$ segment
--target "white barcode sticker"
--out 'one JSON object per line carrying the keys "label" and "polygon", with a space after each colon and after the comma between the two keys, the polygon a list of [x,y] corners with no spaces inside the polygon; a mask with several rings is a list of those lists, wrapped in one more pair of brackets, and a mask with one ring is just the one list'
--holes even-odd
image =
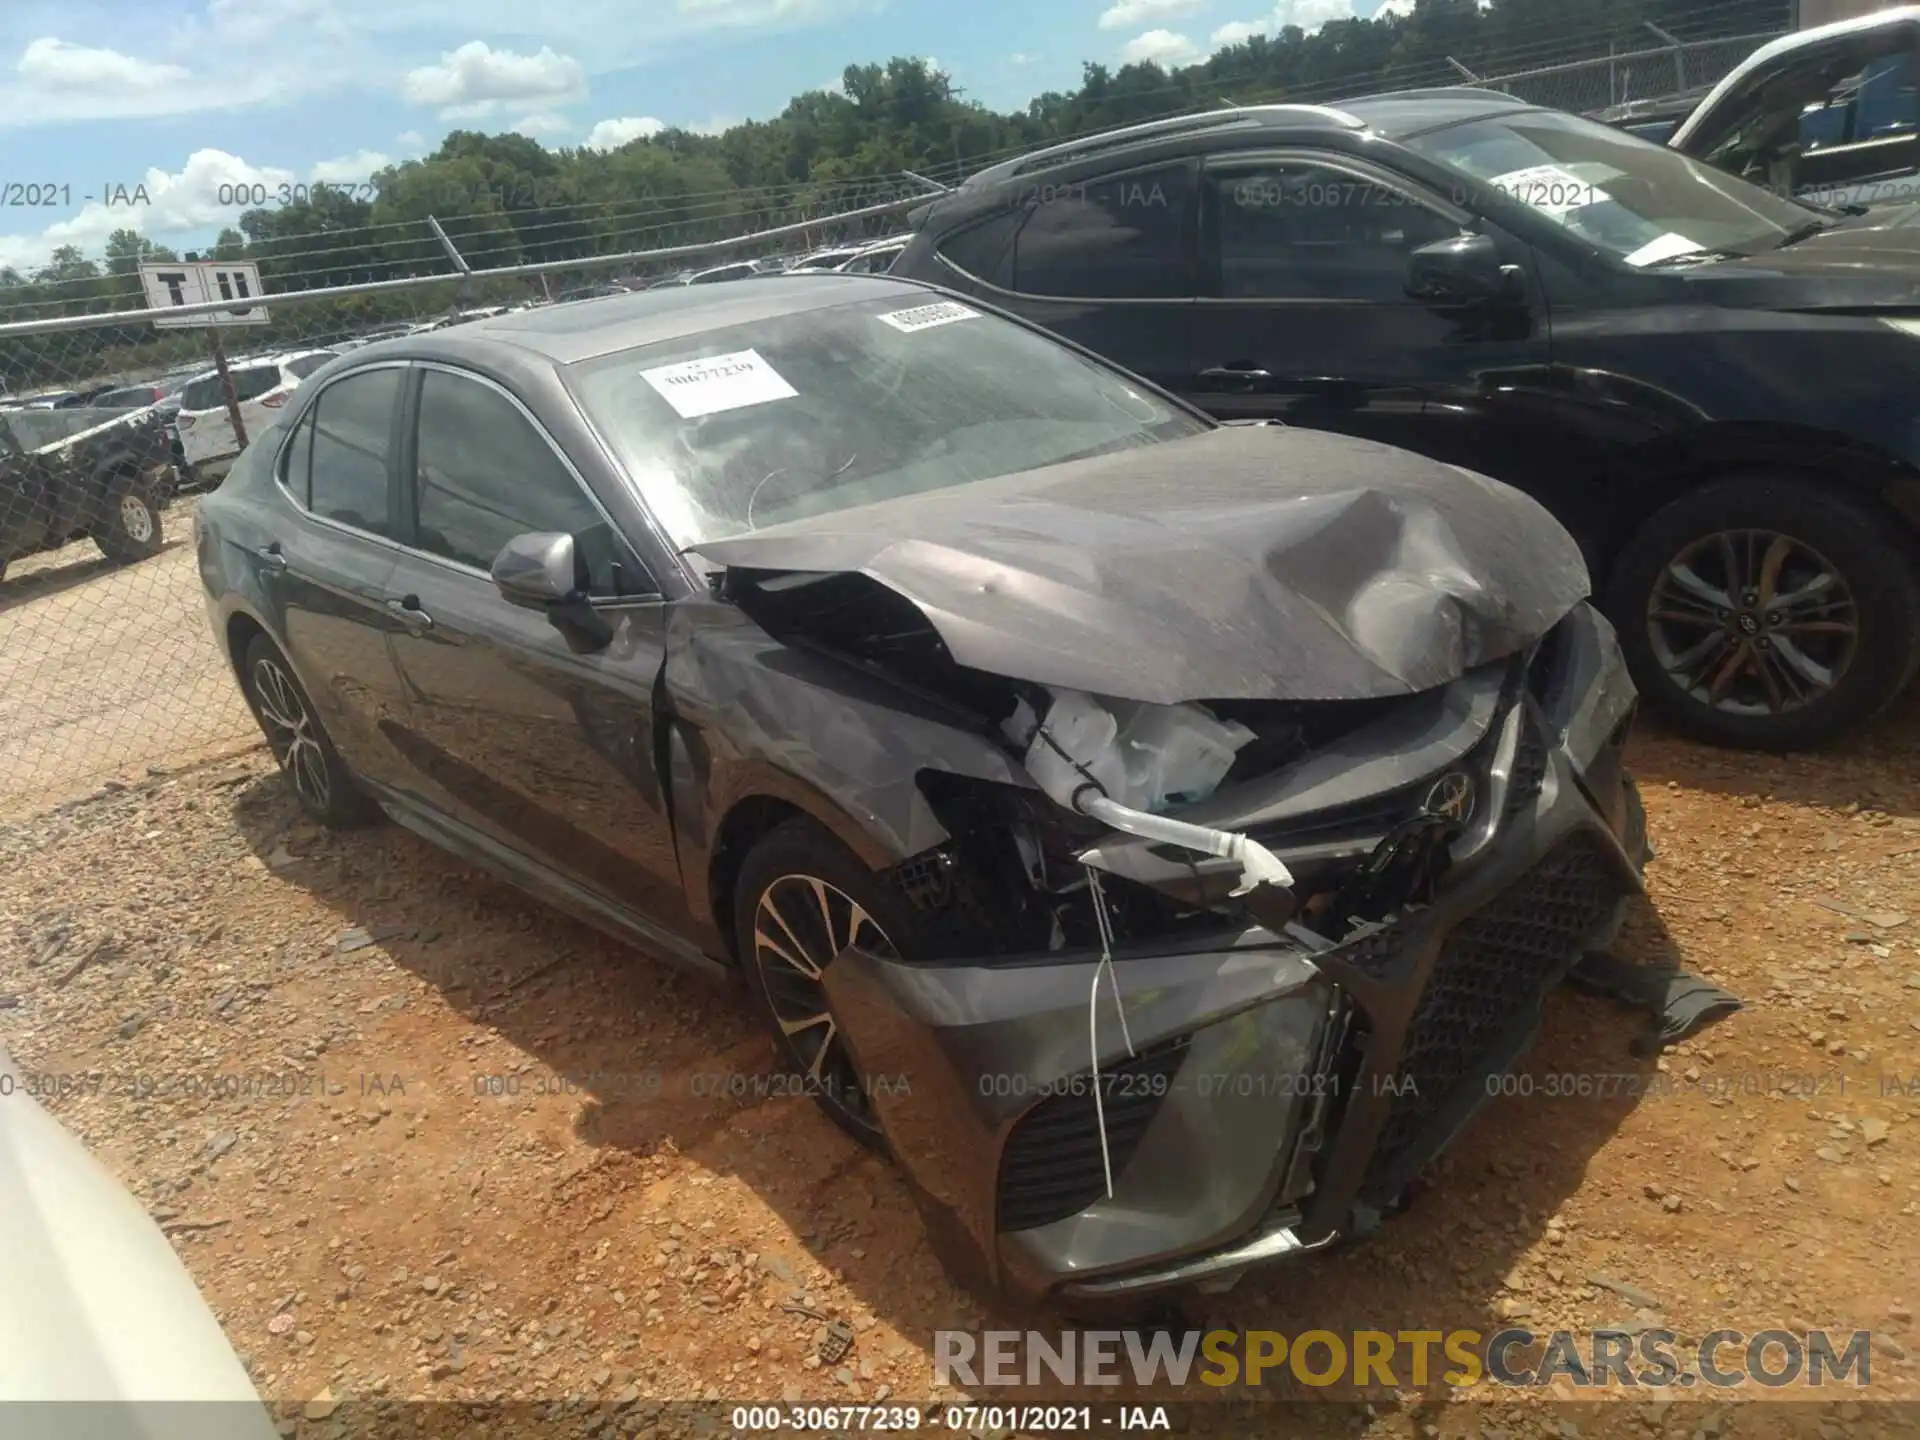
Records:
{"label": "white barcode sticker", "polygon": [[956,302],[944,301],[878,315],[880,320],[898,330],[909,333],[950,323],[979,317],[979,312]]}
{"label": "white barcode sticker", "polygon": [[796,396],[798,392],[752,349],[642,371],[642,377],[684,418],[693,418]]}

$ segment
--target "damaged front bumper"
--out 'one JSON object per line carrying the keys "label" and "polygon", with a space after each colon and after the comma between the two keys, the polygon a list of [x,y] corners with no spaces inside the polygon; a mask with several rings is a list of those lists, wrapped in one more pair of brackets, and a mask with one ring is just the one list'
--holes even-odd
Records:
{"label": "damaged front bumper", "polygon": [[[1634,700],[1611,628],[1585,604],[1563,621],[1523,687],[1461,688],[1449,724],[1430,724],[1412,795],[1430,796],[1437,781],[1465,773],[1477,787],[1477,809],[1454,845],[1455,865],[1433,902],[1328,944],[1303,930],[1257,928],[1113,950],[1109,984],[1096,951],[911,964],[849,950],[825,972],[834,1013],[865,1074],[906,1080],[878,1088],[872,1103],[888,1141],[913,1184],[941,1258],[971,1283],[1020,1298],[1126,1296],[1175,1287],[1227,1283],[1250,1267],[1364,1232],[1463,1127],[1532,1037],[1545,995],[1585,951],[1608,944],[1640,882],[1647,850],[1642,815],[1620,755]],[[1317,801],[1270,832],[1279,854],[1294,829],[1306,854],[1339,849]],[[1147,881],[1155,859],[1121,842],[1099,859],[1103,869]],[[1324,799],[1353,765],[1307,784]],[[1191,885],[1205,891],[1218,879],[1183,861]],[[1445,732],[1478,736],[1463,752],[1436,739]]]}

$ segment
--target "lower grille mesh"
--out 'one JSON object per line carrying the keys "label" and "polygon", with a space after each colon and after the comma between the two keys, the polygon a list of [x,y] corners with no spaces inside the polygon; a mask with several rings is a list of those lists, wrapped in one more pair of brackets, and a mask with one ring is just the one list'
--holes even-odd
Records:
{"label": "lower grille mesh", "polygon": [[[1067,1083],[1083,1093],[1058,1093],[1041,1100],[1017,1122],[1003,1151],[997,1197],[999,1230],[1012,1231],[1035,1228],[1075,1214],[1106,1194],[1098,1118],[1090,1077],[1083,1076]],[[1101,1070],[1100,1099],[1105,1113],[1108,1155],[1117,1180],[1172,1087],[1173,1078],[1187,1052],[1185,1037]]]}
{"label": "lower grille mesh", "polygon": [[1598,840],[1578,833],[1564,841],[1485,908],[1464,921],[1446,938],[1410,1025],[1393,1089],[1396,1099],[1375,1151],[1370,1181],[1390,1171],[1463,1084],[1481,1084],[1489,1050],[1520,1006],[1533,1004],[1588,937],[1604,923],[1623,891]]}

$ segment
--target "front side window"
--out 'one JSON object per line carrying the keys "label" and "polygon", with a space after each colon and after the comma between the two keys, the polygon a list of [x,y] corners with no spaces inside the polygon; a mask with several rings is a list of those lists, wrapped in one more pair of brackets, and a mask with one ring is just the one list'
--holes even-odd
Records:
{"label": "front side window", "polygon": [[389,461],[391,429],[405,371],[397,366],[351,374],[325,387],[313,410],[308,506],[314,514],[376,535],[391,536],[389,513]]}
{"label": "front side window", "polygon": [[601,357],[564,372],[582,408],[676,545],[684,547],[788,521],[1204,432],[1210,424],[1044,335],[956,301],[907,290],[882,299],[833,304]]}
{"label": "front side window", "polygon": [[1903,25],[1880,31],[1847,37],[1785,56],[1754,74],[1723,98],[1685,143],[1689,154],[1781,193],[1792,193],[1811,184],[1851,182],[1911,165],[1912,149],[1899,141],[1914,138],[1920,125],[1920,100],[1916,97],[1915,28]]}
{"label": "front side window", "polygon": [[1460,226],[1401,191],[1349,172],[1308,161],[1282,161],[1210,172],[1208,179],[1208,228],[1217,269],[1217,293],[1224,297],[1390,301],[1404,301],[1410,255],[1418,247],[1456,235]]}
{"label": "front side window", "polygon": [[1175,298],[1193,295],[1189,240],[1196,199],[1195,167],[1184,162],[1080,182],[1036,182],[1024,185],[1018,198],[1027,216],[1014,242],[1012,289],[1036,296],[1125,298]]}
{"label": "front side window", "polygon": [[195,380],[185,386],[181,393],[181,409],[198,412],[215,408],[223,403],[223,398],[220,381],[216,375]]}
{"label": "front side window", "polygon": [[509,399],[482,383],[440,371],[426,371],[420,401],[415,482],[416,543],[429,553],[486,571],[510,539],[528,532],[559,532],[574,536],[587,561],[593,594],[622,594],[624,576],[615,568],[610,527],[547,440]]}
{"label": "front side window", "polygon": [[1706,253],[1753,254],[1772,249],[1803,233],[1818,213],[1669,148],[1654,145],[1610,127],[1562,112],[1526,110],[1455,124],[1409,137],[1408,146],[1460,173],[1464,194],[1500,193],[1588,243],[1635,267],[1675,262]]}

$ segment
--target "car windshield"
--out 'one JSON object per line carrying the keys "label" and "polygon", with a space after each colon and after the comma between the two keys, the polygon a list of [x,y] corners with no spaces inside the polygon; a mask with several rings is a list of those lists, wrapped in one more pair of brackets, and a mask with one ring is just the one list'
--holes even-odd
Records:
{"label": "car windshield", "polygon": [[582,407],[677,544],[683,548],[778,523],[1202,432],[1209,424],[1036,332],[953,301],[896,296],[805,311],[606,356],[570,368],[569,379]]}
{"label": "car windshield", "polygon": [[1405,143],[1420,153],[1464,173],[1473,182],[1500,191],[1631,265],[1644,266],[1704,253],[1752,254],[1775,248],[1817,218],[1815,212],[1678,153],[1601,124],[1558,112],[1530,110],[1469,121],[1411,137]]}

